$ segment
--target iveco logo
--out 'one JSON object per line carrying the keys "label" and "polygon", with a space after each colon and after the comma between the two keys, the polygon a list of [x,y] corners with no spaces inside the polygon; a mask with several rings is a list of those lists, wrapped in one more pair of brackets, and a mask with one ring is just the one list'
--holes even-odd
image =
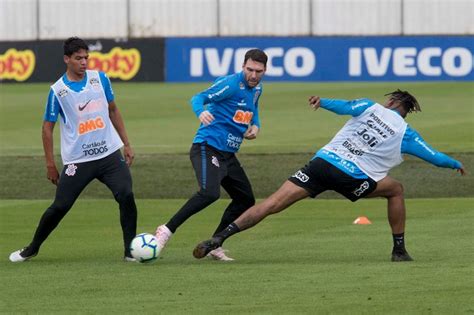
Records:
{"label": "iveco logo", "polygon": [[358,47],[351,47],[349,50],[349,76],[356,77],[362,76],[365,70],[370,76],[379,77],[392,73],[396,76],[407,77],[412,77],[420,74],[429,77],[438,77],[444,74],[454,77],[462,77],[471,73],[473,65],[473,57],[471,51],[464,47],[451,47],[446,49],[439,47],[428,47],[420,49],[416,47],[399,47],[395,48],[387,47],[382,48],[366,47],[362,48]]}
{"label": "iveco logo", "polygon": [[[193,77],[202,77],[206,71],[213,76],[221,76],[226,75],[231,72],[237,72],[241,71],[245,53],[252,48],[244,47],[236,49],[228,47],[221,50],[214,48],[192,48],[190,51],[190,75]],[[309,47],[293,47],[288,49],[281,47],[269,47],[264,50],[268,57],[266,76],[273,77],[281,77],[287,75],[294,77],[305,77],[310,75],[316,70],[316,55]]]}

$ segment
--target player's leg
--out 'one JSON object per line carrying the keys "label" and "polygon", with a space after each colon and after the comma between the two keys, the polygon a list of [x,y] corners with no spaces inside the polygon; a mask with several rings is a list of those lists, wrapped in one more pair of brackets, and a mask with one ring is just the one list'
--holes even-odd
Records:
{"label": "player's leg", "polygon": [[[246,210],[255,204],[255,200],[251,185],[248,178],[235,155],[234,155],[227,159],[226,158],[227,170],[227,176],[222,179],[221,183],[222,187],[227,191],[232,200],[225,210],[218,226],[213,235],[214,236],[223,230]],[[222,261],[233,261],[234,259],[228,256],[223,248],[219,247],[209,252],[207,256],[212,259]]]}
{"label": "player's leg", "polygon": [[36,256],[42,244],[56,227],[72,206],[82,191],[94,178],[95,166],[92,161],[87,163],[70,164],[63,167],[56,191],[55,199],[51,205],[47,209],[42,216],[40,220],[32,241],[29,245],[22,250],[16,251],[10,255],[10,260],[14,262],[20,262],[30,258]]}
{"label": "player's leg", "polygon": [[157,229],[156,234],[159,245],[163,248],[173,233],[189,218],[214,202],[220,197],[220,183],[226,172],[224,163],[219,162],[220,154],[205,144],[193,144],[190,151],[190,157],[200,189],[180,208],[166,224],[160,225]]}
{"label": "player's leg", "polygon": [[196,246],[193,252],[194,258],[201,258],[207,255],[210,251],[220,247],[227,238],[234,234],[252,227],[257,224],[269,215],[277,213],[285,209],[294,203],[311,195],[307,190],[297,185],[290,181],[286,181],[278,190],[269,197],[260,203],[253,206],[247,210],[238,218],[221,232],[216,234],[212,239],[202,242]]}
{"label": "player's leg", "polygon": [[120,211],[120,222],[123,234],[124,252],[124,257],[131,257],[130,250],[130,244],[136,234],[137,222],[137,209],[132,188],[132,179],[129,168],[121,154],[120,149],[112,154],[105,158],[100,160],[100,173],[97,178],[106,185],[111,191],[116,201],[118,202]]}
{"label": "player's leg", "polygon": [[259,204],[252,207],[246,211],[238,218],[233,222],[236,224],[240,231],[253,227],[269,215],[278,213],[292,205],[294,203],[311,195],[307,190],[287,180],[283,184],[277,191]]}
{"label": "player's leg", "polygon": [[249,228],[255,225],[269,215],[275,213],[280,212],[299,200],[309,197],[313,198],[327,189],[324,183],[324,175],[326,167],[325,161],[319,159],[315,159],[289,177],[287,181],[273,194],[259,204],[253,206],[244,212],[241,216],[210,240],[199,243],[193,251],[193,255],[197,258],[202,258],[210,251],[222,245],[225,239],[236,233]]}
{"label": "player's leg", "polygon": [[388,218],[393,234],[399,234],[404,232],[405,228],[405,223],[406,211],[404,199],[404,193],[402,184],[389,176],[388,176],[383,179],[377,183],[377,187],[372,193],[367,196],[368,198],[377,197],[382,197],[386,198],[388,203],[387,207],[388,211]]}
{"label": "player's leg", "polygon": [[413,260],[407,252],[405,248],[404,235],[405,229],[406,211],[404,199],[404,192],[402,184],[389,176],[388,176],[377,183],[377,188],[367,196],[368,198],[379,197],[383,197],[387,199],[387,211],[388,219],[392,232],[394,244],[392,254],[392,261],[409,261]]}
{"label": "player's leg", "polygon": [[255,199],[250,182],[245,172],[237,158],[234,156],[227,165],[227,176],[222,179],[221,184],[231,198],[231,202],[225,210],[218,226],[213,235],[221,231],[241,215],[246,210],[253,206],[255,203]]}

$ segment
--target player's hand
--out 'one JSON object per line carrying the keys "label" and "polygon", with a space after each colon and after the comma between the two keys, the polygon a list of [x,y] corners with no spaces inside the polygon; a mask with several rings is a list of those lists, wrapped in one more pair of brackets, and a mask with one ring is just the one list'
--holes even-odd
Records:
{"label": "player's hand", "polygon": [[208,110],[204,110],[199,116],[199,120],[206,126],[207,126],[213,122],[215,118],[214,117]]}
{"label": "player's hand", "polygon": [[57,169],[56,165],[51,165],[53,166],[47,166],[47,178],[53,183],[51,184],[57,185],[59,180],[59,173]]}
{"label": "player's hand", "polygon": [[244,138],[248,140],[252,140],[256,138],[259,131],[259,128],[255,125],[251,125],[244,134]]}
{"label": "player's hand", "polygon": [[457,169],[457,173],[458,171],[462,176],[467,175],[467,172],[463,166],[459,169]]}
{"label": "player's hand", "polygon": [[317,110],[320,106],[320,97],[318,96],[311,96],[308,101],[309,101],[309,105],[313,110]]}
{"label": "player's hand", "polygon": [[124,156],[126,164],[130,167],[132,165],[134,158],[134,152],[130,145],[129,144],[124,146]]}

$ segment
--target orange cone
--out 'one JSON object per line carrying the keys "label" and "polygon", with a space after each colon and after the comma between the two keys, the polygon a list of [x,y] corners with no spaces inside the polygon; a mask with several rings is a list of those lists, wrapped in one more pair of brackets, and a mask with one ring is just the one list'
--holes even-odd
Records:
{"label": "orange cone", "polygon": [[361,217],[357,217],[354,221],[353,224],[365,225],[370,224],[371,224],[371,222],[368,218],[364,216],[359,216]]}

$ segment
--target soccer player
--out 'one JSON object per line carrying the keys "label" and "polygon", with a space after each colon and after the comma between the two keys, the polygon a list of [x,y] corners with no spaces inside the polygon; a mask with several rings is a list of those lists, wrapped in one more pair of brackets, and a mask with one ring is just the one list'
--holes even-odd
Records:
{"label": "soccer player", "polygon": [[[67,68],[66,73],[51,86],[48,97],[42,130],[42,135],[47,171],[47,178],[58,187],[54,201],[41,218],[31,243],[23,249],[13,252],[8,259],[13,262],[22,262],[37,255],[42,244],[67,213],[81,192],[92,180],[97,179],[106,185],[111,191],[120,208],[120,220],[123,233],[124,253],[124,261],[134,261],[130,254],[129,244],[136,234],[137,211],[132,190],[132,180],[129,168],[134,158],[134,154],[129,142],[120,112],[115,103],[113,91],[108,77],[102,72],[86,70],[88,55],[88,46],[81,38],[73,37],[64,41],[64,61]],[[58,119],[60,120],[61,138],[61,155],[64,166],[60,176],[55,163],[53,149],[53,129]],[[123,147],[124,156],[119,151]]]}
{"label": "soccer player", "polygon": [[[220,185],[224,188],[232,199],[225,211],[215,233],[220,232],[244,211],[256,203],[251,185],[240,163],[235,154],[239,149],[244,139],[251,140],[256,138],[260,128],[258,104],[262,91],[261,80],[266,70],[267,56],[262,50],[253,49],[246,52],[242,71],[238,73],[217,79],[211,87],[195,95],[191,100],[192,108],[201,123],[193,141],[190,151],[190,157],[200,189],[183,206],[167,223],[159,226],[156,231],[156,235],[160,248],[164,247],[173,233],[191,216],[210,205],[220,197]],[[227,256],[221,247],[217,247],[208,253],[210,258],[226,261],[234,259]]]}
{"label": "soccer player", "polygon": [[350,101],[321,98],[317,96],[309,97],[309,104],[315,111],[320,107],[340,115],[351,115],[352,117],[330,142],[316,153],[312,160],[288,179],[277,191],[264,201],[246,211],[225,229],[208,240],[199,243],[193,251],[194,257],[201,258],[214,249],[220,247],[227,238],[234,234],[254,226],[268,215],[278,213],[303,198],[316,196],[326,190],[334,190],[353,202],[361,198],[384,197],[388,203],[388,220],[392,230],[393,240],[392,261],[413,261],[406,249],[404,237],[405,227],[405,204],[402,184],[388,175],[389,170],[403,161],[402,154],[411,154],[437,166],[456,169],[464,176],[465,170],[460,162],[434,149],[426,143],[420,135],[406,123],[404,119],[408,113],[422,111],[415,97],[405,91],[398,90],[388,94],[388,101],[383,106],[369,99],[359,99]]}

